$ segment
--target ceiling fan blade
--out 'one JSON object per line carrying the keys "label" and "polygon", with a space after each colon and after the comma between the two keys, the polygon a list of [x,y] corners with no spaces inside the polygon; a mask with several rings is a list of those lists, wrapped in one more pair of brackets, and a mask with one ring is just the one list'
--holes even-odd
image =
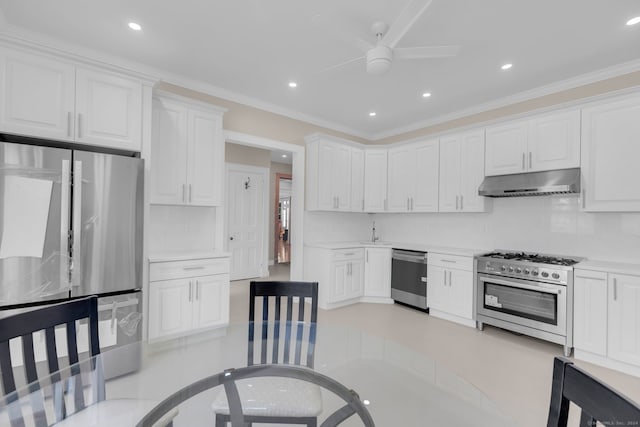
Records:
{"label": "ceiling fan blade", "polygon": [[404,9],[396,20],[384,36],[381,42],[385,45],[394,48],[410,28],[429,6],[432,2],[432,0],[412,0]]}
{"label": "ceiling fan blade", "polygon": [[444,58],[457,56],[461,46],[429,46],[426,47],[395,48],[393,51],[394,59],[410,59],[433,58]]}
{"label": "ceiling fan blade", "polygon": [[366,57],[363,56],[359,57],[342,62],[323,69],[319,71],[319,73],[323,73],[342,67],[354,62],[361,60],[365,58]]}

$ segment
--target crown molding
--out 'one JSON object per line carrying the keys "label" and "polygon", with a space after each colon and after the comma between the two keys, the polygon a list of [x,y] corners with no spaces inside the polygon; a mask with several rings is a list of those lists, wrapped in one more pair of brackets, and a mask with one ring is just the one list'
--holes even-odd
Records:
{"label": "crown molding", "polygon": [[616,77],[640,70],[640,60],[635,60],[598,70],[522,92],[461,110],[449,114],[445,114],[409,125],[378,133],[371,136],[372,142],[414,131],[446,122],[462,118],[511,105],[586,85]]}

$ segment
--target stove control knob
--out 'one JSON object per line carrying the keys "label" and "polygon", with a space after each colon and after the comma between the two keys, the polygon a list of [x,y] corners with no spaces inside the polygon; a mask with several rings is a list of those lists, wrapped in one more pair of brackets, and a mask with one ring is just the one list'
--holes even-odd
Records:
{"label": "stove control knob", "polygon": [[526,275],[530,274],[531,271],[527,268],[524,269],[524,274]]}
{"label": "stove control knob", "polygon": [[549,273],[544,271],[541,273],[540,274],[541,276],[546,278],[547,277],[549,276]]}
{"label": "stove control knob", "polygon": [[522,269],[519,267],[517,268],[516,269],[517,274],[518,273],[522,273]]}
{"label": "stove control knob", "polygon": [[538,270],[534,270],[530,273],[534,276],[538,276],[539,273]]}
{"label": "stove control knob", "polygon": [[502,271],[506,271],[507,269],[508,268],[504,265],[502,265],[501,268]]}
{"label": "stove control knob", "polygon": [[509,267],[509,271],[512,272],[514,271],[514,267]]}
{"label": "stove control knob", "polygon": [[557,279],[561,278],[559,277],[561,276],[557,273],[553,273],[552,276],[552,278]]}

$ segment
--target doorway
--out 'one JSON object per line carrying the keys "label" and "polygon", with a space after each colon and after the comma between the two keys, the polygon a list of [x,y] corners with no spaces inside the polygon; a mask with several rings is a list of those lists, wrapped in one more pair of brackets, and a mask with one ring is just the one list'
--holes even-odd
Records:
{"label": "doorway", "polygon": [[274,211],[275,218],[274,241],[275,245],[274,250],[274,264],[286,264],[290,263],[291,257],[291,246],[290,241],[291,231],[291,202],[292,180],[292,174],[287,174],[277,173],[275,181],[275,213]]}

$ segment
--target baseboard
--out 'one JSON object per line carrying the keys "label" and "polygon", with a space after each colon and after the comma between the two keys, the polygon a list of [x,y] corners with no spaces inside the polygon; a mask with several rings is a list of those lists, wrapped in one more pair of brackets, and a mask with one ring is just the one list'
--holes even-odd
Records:
{"label": "baseboard", "polygon": [[439,311],[432,308],[430,308],[430,314],[431,316],[454,322],[468,327],[475,328],[476,326],[476,321],[464,318],[444,312]]}
{"label": "baseboard", "polygon": [[273,266],[275,264],[274,259],[270,259],[269,261],[268,259],[268,264],[269,266]]}
{"label": "baseboard", "polygon": [[640,366],[636,366],[614,360],[604,356],[592,353],[587,351],[574,348],[574,359],[580,360],[607,368],[619,371],[632,376],[640,377]]}

